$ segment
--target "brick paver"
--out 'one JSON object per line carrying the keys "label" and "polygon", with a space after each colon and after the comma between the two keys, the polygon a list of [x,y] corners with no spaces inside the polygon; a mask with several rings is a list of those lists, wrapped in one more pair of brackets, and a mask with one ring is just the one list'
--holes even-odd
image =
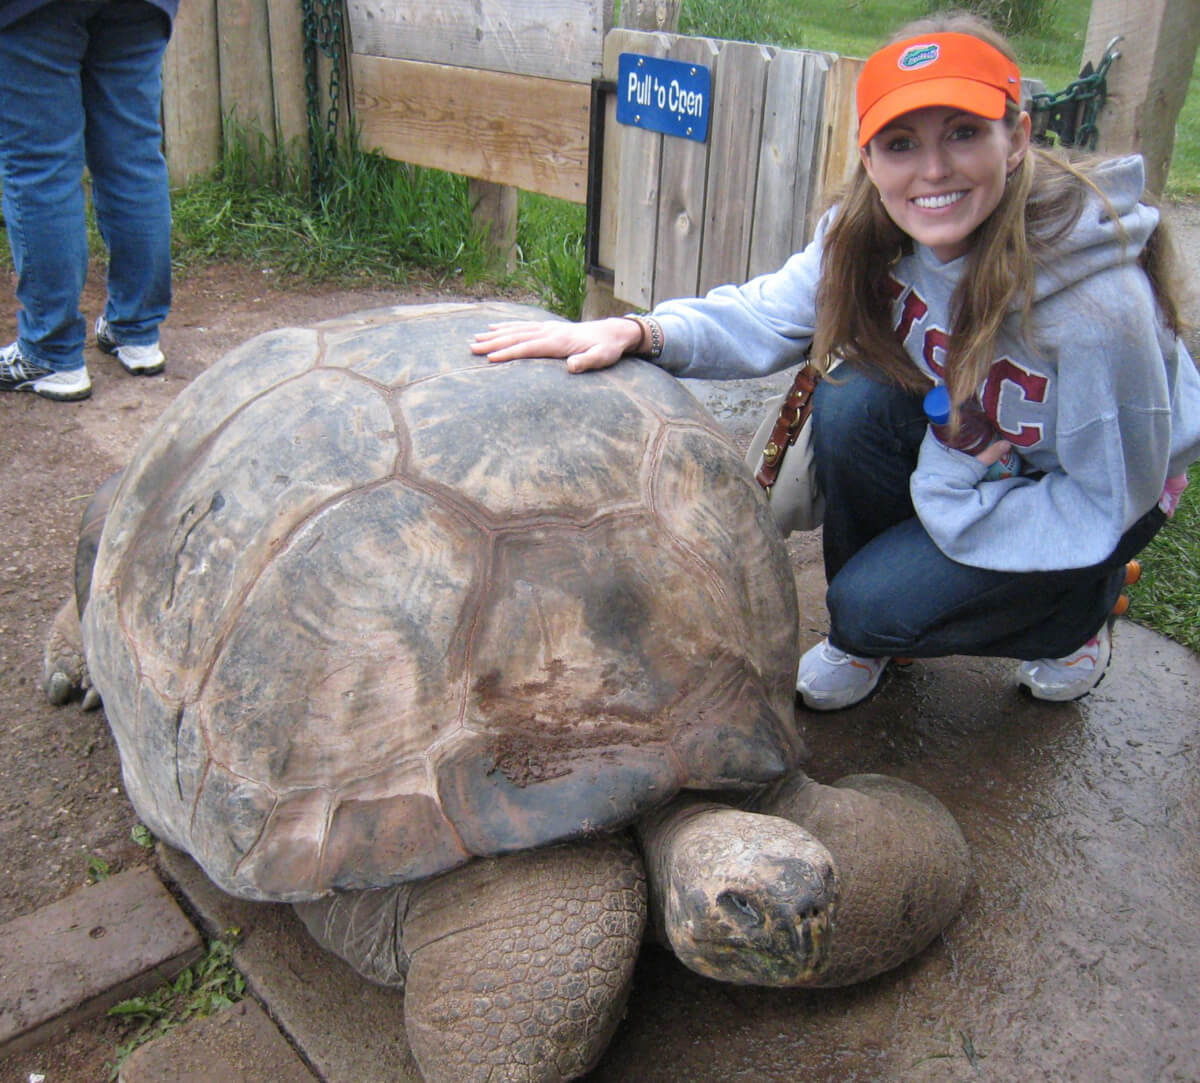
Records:
{"label": "brick paver", "polygon": [[72,1025],[102,1013],[120,1000],[150,991],[197,959],[204,952],[201,937],[152,870],[140,868],[118,874],[0,927],[0,1048],[7,1054],[44,1041]]}

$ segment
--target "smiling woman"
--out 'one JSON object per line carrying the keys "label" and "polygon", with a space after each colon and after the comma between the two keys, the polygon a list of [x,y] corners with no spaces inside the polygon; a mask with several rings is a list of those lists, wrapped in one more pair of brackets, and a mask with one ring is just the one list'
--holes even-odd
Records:
{"label": "smiling woman", "polygon": [[[1086,694],[1101,681],[1111,654],[1111,610],[1125,583],[1125,563],[1151,540],[1174,509],[1173,493],[1200,454],[1200,378],[1183,343],[1164,236],[1139,157],[1075,164],[1030,145],[1030,118],[1019,108],[1020,71],[1008,43],[974,16],[956,15],[911,23],[865,63],[858,87],[860,168],[807,247],[774,273],[694,299],[666,301],[645,316],[571,325],[533,323],[492,327],[472,347],[494,362],[535,355],[564,357],[571,372],[603,367],[636,352],[681,377],[757,377],[795,365],[810,353],[817,366],[843,363],[813,394],[812,428],[818,483],[827,500],[823,534],[831,634],[801,659],[796,688],[808,708],[826,710],[850,706],[875,690],[891,657],[996,656],[1017,659],[1015,681],[1041,700],[1071,700]],[[944,445],[927,421],[921,403],[931,384],[944,384],[951,400],[950,438],[964,409],[977,408],[996,430],[996,440],[973,456]],[[1020,459],[1007,477],[988,478],[989,466],[1015,451]]]}

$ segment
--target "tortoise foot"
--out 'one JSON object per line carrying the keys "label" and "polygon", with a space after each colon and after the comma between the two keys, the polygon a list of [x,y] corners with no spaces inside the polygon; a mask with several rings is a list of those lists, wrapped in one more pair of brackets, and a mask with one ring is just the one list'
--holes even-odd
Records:
{"label": "tortoise foot", "polygon": [[92,709],[100,705],[100,697],[92,686],[83,651],[78,614],[75,599],[71,597],[61,606],[54,619],[45,645],[43,659],[42,687],[50,702],[61,707],[77,696],[82,696],[84,709]]}

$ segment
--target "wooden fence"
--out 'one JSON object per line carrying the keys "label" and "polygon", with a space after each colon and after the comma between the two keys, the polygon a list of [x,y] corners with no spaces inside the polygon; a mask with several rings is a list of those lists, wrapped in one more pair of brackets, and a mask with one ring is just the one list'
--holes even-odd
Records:
{"label": "wooden fence", "polygon": [[[622,304],[642,306],[776,267],[807,239],[822,194],[853,164],[852,86],[860,62],[827,54],[611,28],[611,0],[552,0],[480,4],[475,0],[346,0],[348,65],[341,77],[362,144],[396,159],[582,203],[588,200],[589,150],[602,156],[601,185],[591,193],[597,267],[612,270],[612,291]],[[182,5],[164,69],[164,123],[171,176],[177,183],[212,168],[219,156],[224,117],[262,135],[269,146],[306,140],[307,117],[301,12],[298,0],[190,0]],[[704,144],[615,123],[615,98],[607,96],[602,146],[589,148],[594,80],[614,80],[622,51],[706,64],[712,72],[713,108],[709,138]],[[327,61],[318,85],[328,83]]]}

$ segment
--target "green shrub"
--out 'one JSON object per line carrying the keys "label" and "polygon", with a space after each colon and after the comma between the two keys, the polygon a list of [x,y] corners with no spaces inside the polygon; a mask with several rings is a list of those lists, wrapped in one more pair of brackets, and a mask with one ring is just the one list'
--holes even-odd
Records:
{"label": "green shrub", "polygon": [[953,10],[967,10],[984,18],[1005,36],[1033,33],[1049,25],[1053,19],[1058,0],[929,0],[927,10],[931,13]]}

